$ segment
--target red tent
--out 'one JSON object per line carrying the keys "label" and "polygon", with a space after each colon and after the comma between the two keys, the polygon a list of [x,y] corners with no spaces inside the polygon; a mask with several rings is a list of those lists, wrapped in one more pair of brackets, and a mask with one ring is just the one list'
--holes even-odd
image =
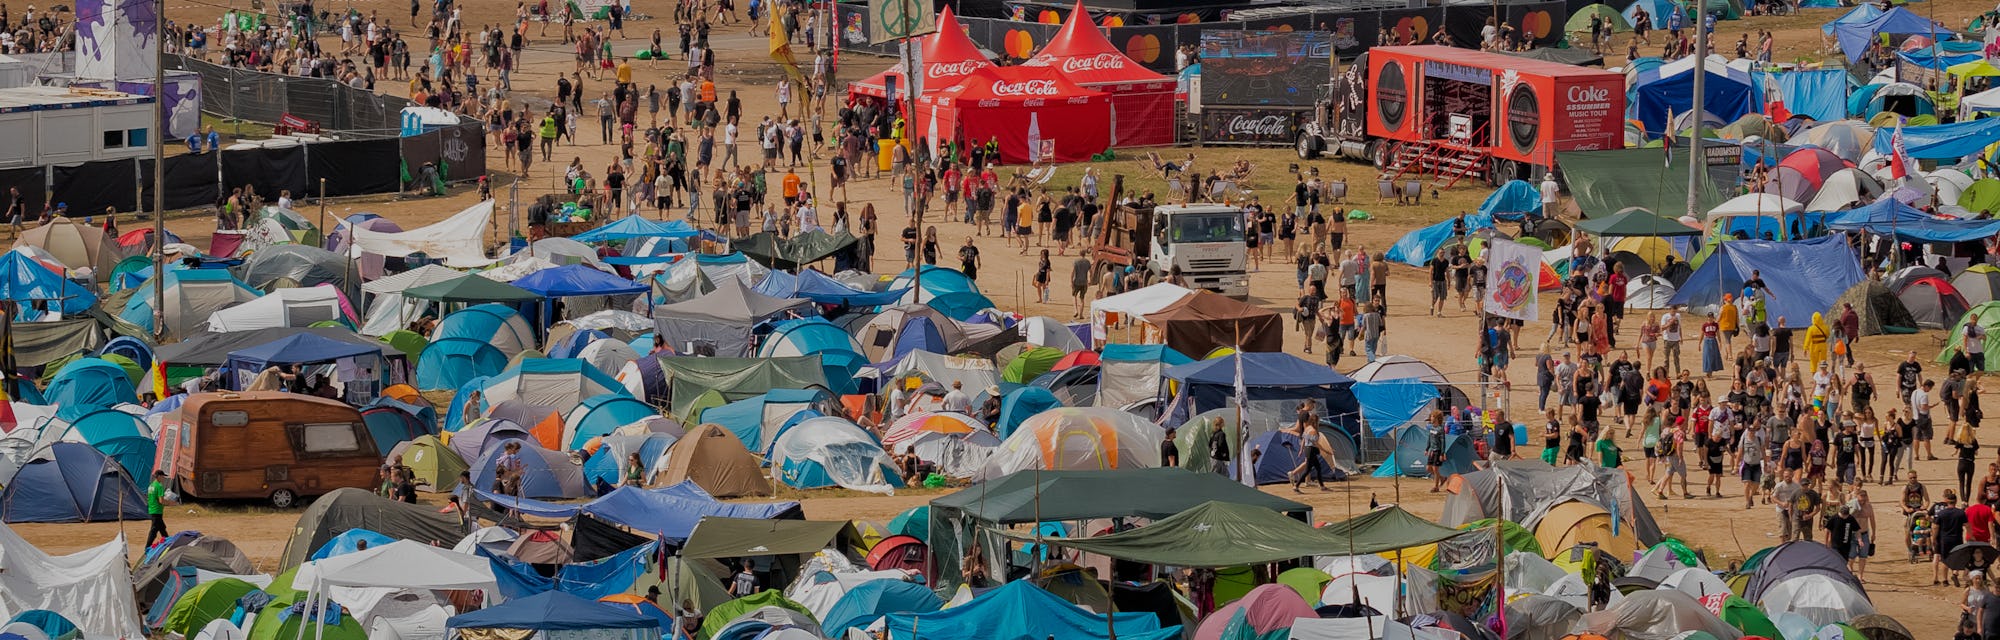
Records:
{"label": "red tent", "polygon": [[1114,145],[1122,147],[1171,145],[1174,141],[1176,84],[1173,79],[1145,68],[1122,52],[1110,42],[1091,20],[1085,7],[1079,1],[1065,23],[1042,50],[1021,66],[1055,68],[1073,82],[1111,94],[1114,115]]}
{"label": "red tent", "polygon": [[[1109,95],[1075,84],[1053,68],[1016,66],[985,68],[960,80],[957,84],[920,96],[917,108],[917,133],[932,140],[963,139],[975,143],[997,138],[1003,163],[1028,164],[1039,156],[1058,162],[1081,162],[1111,147],[1111,105]],[[1040,149],[1040,153],[1031,155],[1030,149]]]}
{"label": "red tent", "polygon": [[[931,93],[951,86],[977,70],[995,67],[978,49],[950,9],[946,6],[936,19],[937,32],[923,38],[919,49],[924,70],[923,85],[925,93]],[[855,94],[882,98],[886,97],[887,78],[894,77],[900,95],[906,96],[909,88],[901,62],[867,79],[853,83],[849,90]]]}

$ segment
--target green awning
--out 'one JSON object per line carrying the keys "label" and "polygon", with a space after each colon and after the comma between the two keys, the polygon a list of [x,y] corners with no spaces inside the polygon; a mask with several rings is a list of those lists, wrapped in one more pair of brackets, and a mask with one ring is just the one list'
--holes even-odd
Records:
{"label": "green awning", "polygon": [[[1556,157],[1578,208],[1586,218],[1604,217],[1631,206],[1645,206],[1656,211],[1680,211],[1688,201],[1688,153],[1682,148],[1673,153],[1671,163],[1666,163],[1665,151],[1654,149],[1621,149],[1597,151],[1557,152]],[[1707,179],[1700,181],[1697,191],[1697,206],[1700,211],[1710,210],[1728,199],[1716,189],[1719,184],[1734,184],[1738,176],[1735,162],[1725,166],[1707,167]]]}
{"label": "green awning", "polygon": [[1330,524],[1319,529],[1318,533],[1340,539],[1340,553],[1347,555],[1370,554],[1434,543],[1457,536],[1465,532],[1438,524],[1415,515],[1396,506],[1390,506],[1344,521]]}
{"label": "green awning", "polygon": [[1108,471],[1023,471],[979,483],[932,501],[932,534],[937,536],[940,521],[960,518],[1002,524],[1021,524],[1039,521],[1053,522],[1118,517],[1140,517],[1161,520],[1213,500],[1249,505],[1277,512],[1307,512],[1310,506],[1259,491],[1216,473],[1196,473],[1177,468],[1158,468]]}
{"label": "green awning", "polygon": [[[1345,540],[1327,536],[1305,523],[1263,507],[1219,502],[1208,502],[1140,528],[1083,539],[1040,539],[1043,543],[1126,561],[1150,564],[1209,568],[1264,564],[1317,555],[1346,555]],[[1011,533],[1006,537],[1031,542],[1035,537]]]}
{"label": "green awning", "polygon": [[459,303],[515,302],[541,299],[543,296],[510,284],[471,274],[467,274],[458,278],[407,289],[403,296],[410,298]]}
{"label": "green awning", "polygon": [[775,555],[812,554],[847,541],[858,541],[860,537],[849,521],[770,520],[705,516],[696,526],[679,555],[685,560]]}
{"label": "green awning", "polygon": [[833,235],[819,229],[784,238],[769,232],[762,232],[731,240],[731,248],[768,267],[775,269],[798,269],[827,258],[850,248],[857,242],[857,238],[845,232]]}
{"label": "green awning", "polygon": [[1660,216],[1640,207],[1629,207],[1611,215],[1579,221],[1573,226],[1577,230],[1600,236],[1639,237],[1672,236],[1696,236],[1704,233],[1699,229],[1690,227],[1680,221]]}

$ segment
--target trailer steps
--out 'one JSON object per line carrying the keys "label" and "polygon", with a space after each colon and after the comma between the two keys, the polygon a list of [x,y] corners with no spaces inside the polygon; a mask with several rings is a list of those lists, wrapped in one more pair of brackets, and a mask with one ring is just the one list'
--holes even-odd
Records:
{"label": "trailer steps", "polygon": [[1490,154],[1480,149],[1429,141],[1400,144],[1391,162],[1377,178],[1394,182],[1412,175],[1426,180],[1431,188],[1448,189],[1464,178],[1482,179],[1488,167]]}

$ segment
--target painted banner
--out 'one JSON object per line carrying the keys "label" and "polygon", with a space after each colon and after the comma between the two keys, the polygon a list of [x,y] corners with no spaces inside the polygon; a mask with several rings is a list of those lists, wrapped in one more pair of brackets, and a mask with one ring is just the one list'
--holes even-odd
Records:
{"label": "painted banner", "polygon": [[1540,250],[1532,246],[1509,240],[1496,238],[1489,241],[1484,257],[1488,265],[1487,284],[1487,298],[1481,302],[1485,311],[1504,317],[1526,321],[1533,321],[1538,314],[1537,293],[1542,256]]}

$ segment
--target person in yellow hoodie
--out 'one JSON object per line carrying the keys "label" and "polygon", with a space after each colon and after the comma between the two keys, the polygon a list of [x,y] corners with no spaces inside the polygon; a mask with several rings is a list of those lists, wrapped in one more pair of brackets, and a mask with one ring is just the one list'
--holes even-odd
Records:
{"label": "person in yellow hoodie", "polygon": [[1815,312],[1805,335],[1804,347],[1808,360],[1808,371],[1818,371],[1821,364],[1827,360],[1829,343],[1831,332],[1824,320],[1822,313]]}
{"label": "person in yellow hoodie", "polygon": [[1724,293],[1716,315],[1716,319],[1724,344],[1725,353],[1733,352],[1733,338],[1737,336],[1740,331],[1739,313],[1732,294]]}

